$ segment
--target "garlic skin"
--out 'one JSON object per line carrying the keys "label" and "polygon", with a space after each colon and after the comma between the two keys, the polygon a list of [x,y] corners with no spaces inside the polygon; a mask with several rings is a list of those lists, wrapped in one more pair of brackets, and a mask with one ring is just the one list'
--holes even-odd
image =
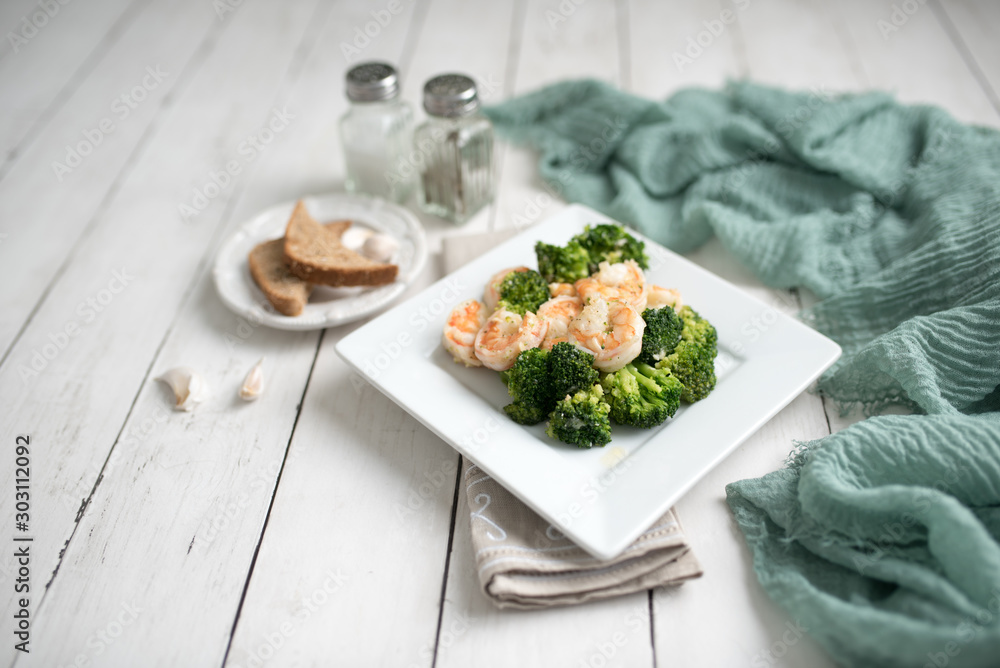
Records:
{"label": "garlic skin", "polygon": [[242,384],[239,391],[239,397],[244,400],[249,402],[257,399],[264,390],[264,377],[262,369],[264,358],[261,358],[249,371]]}
{"label": "garlic skin", "polygon": [[392,236],[382,233],[376,233],[366,239],[361,248],[361,254],[370,259],[377,262],[389,262],[397,250],[399,245],[397,241]]}
{"label": "garlic skin", "polygon": [[193,407],[209,396],[209,388],[201,375],[188,367],[178,367],[170,370],[153,379],[163,382],[169,386],[173,392],[175,397],[174,411],[191,411]]}

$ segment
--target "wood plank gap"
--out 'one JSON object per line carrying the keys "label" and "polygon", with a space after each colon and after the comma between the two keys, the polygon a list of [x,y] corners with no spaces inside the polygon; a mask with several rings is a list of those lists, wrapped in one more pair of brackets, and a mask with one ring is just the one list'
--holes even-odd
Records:
{"label": "wood plank gap", "polygon": [[823,12],[834,33],[847,56],[848,63],[851,73],[855,76],[856,80],[866,88],[870,87],[866,71],[861,61],[859,48],[857,43],[847,26],[841,12],[837,11],[832,12],[827,2],[823,2],[819,0],[814,0],[814,7],[818,5],[817,11]]}
{"label": "wood plank gap", "polygon": [[152,0],[134,0],[126,8],[76,70],[46,108],[12,149],[8,151],[0,168],[0,182],[5,178],[24,151],[42,132],[52,119],[88,77],[126,29],[138,15],[139,11],[150,4]]}
{"label": "wood plank gap", "polygon": [[267,529],[274,503],[291,446],[302,411],[322,345],[323,339],[327,330],[323,328],[320,332],[316,342],[314,354],[300,400],[296,407],[296,413],[279,470],[261,529],[247,573],[235,614],[220,668],[226,665],[240,617],[258,557]]}
{"label": "wood plank gap", "polygon": [[[527,0],[517,0],[512,12],[510,34],[503,83],[503,100],[509,99],[514,93],[522,46],[527,10]],[[499,182],[506,156],[506,146],[498,146],[495,167],[496,189],[499,196]],[[496,199],[491,205],[487,229],[488,234],[496,231],[496,223],[498,208]]]}
{"label": "wood plank gap", "polygon": [[514,93],[522,49],[527,12],[527,0],[518,0],[512,13],[510,37],[505,68],[506,72],[503,84],[504,98],[508,98]]}
{"label": "wood plank gap", "polygon": [[[816,394],[820,399],[820,404],[822,408],[827,427],[828,433],[833,434],[830,417],[828,411],[828,398],[817,392]],[[789,291],[795,301],[800,313],[803,309],[803,303],[802,296],[798,288],[793,287]]]}
{"label": "wood plank gap", "polygon": [[459,455],[456,470],[456,478],[452,504],[452,508],[444,568],[439,606],[439,611],[437,623],[431,668],[436,668],[441,631],[443,620],[446,593],[455,533],[460,487],[462,481],[463,457]]}
{"label": "wood plank gap", "polygon": [[653,668],[657,668],[657,659],[655,635],[655,629],[653,589],[647,590],[648,602],[649,623],[650,635],[650,640],[652,652]]}
{"label": "wood plank gap", "polygon": [[320,35],[324,32],[332,11],[332,4],[320,1],[315,4],[314,10],[303,36],[293,53],[291,60],[284,76],[279,84],[276,102],[280,100],[287,86],[293,85],[300,77],[305,64],[314,49],[318,48]]}
{"label": "wood plank gap", "polygon": [[409,65],[413,60],[417,45],[421,36],[426,17],[429,12],[430,0],[418,3],[407,29],[406,36],[398,65],[398,70],[401,77],[405,79],[408,72]]}
{"label": "wood plank gap", "polygon": [[[733,52],[738,65],[738,77],[741,79],[749,79],[750,75],[749,58],[746,43],[746,37],[743,30],[742,21],[738,18],[732,25],[732,30]],[[736,12],[737,18],[741,12]]]}
{"label": "wood plank gap", "polygon": [[619,78],[618,87],[623,90],[632,92],[631,77],[631,66],[630,17],[629,0],[616,0],[615,5],[616,31],[619,62]]}
{"label": "wood plank gap", "polygon": [[829,398],[821,395],[821,404],[823,408],[824,416],[825,417],[828,430],[832,435],[833,431],[829,414],[828,402]]}
{"label": "wood plank gap", "polygon": [[980,86],[996,111],[1000,114],[1000,96],[990,83],[979,64],[949,16],[938,0],[931,0],[930,5],[937,20],[956,48],[973,77]]}
{"label": "wood plank gap", "polygon": [[93,215],[72,245],[69,252],[53,275],[25,320],[0,357],[0,369],[4,365],[21,337],[76,256],[77,250],[94,229],[104,213],[110,206],[120,190],[130,171],[151,139],[165,111],[172,106],[175,93],[183,92],[183,86],[193,80],[198,68],[204,63],[214,47],[220,31],[226,24],[213,23],[202,42],[182,69],[175,85],[162,99],[159,108],[112,182]]}

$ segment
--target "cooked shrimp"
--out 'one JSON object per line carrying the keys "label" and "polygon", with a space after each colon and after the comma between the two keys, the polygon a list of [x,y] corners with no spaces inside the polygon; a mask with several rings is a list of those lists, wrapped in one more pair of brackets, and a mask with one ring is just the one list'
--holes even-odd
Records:
{"label": "cooked shrimp", "polygon": [[571,296],[575,297],[578,296],[577,292],[573,284],[569,283],[550,283],[549,285],[550,297]]}
{"label": "cooked shrimp", "polygon": [[567,336],[563,336],[561,337],[549,338],[545,338],[542,343],[539,347],[545,350],[550,351],[557,343],[566,342],[569,340]]}
{"label": "cooked shrimp", "polygon": [[534,313],[528,312],[523,316],[501,307],[490,316],[475,338],[475,355],[486,367],[499,371],[503,371],[512,367],[517,357],[523,350],[538,347],[544,338],[549,326],[548,321],[537,317]]}
{"label": "cooked shrimp", "polygon": [[483,365],[475,354],[474,345],[477,334],[485,322],[487,316],[485,306],[477,300],[471,299],[461,303],[454,308],[449,316],[444,328],[442,336],[442,343],[446,350],[452,354],[456,362],[460,362],[469,367],[478,367]]}
{"label": "cooked shrimp", "polygon": [[679,311],[683,305],[679,290],[666,288],[656,285],[650,285],[648,293],[647,308],[651,308],[658,309],[668,305]]}
{"label": "cooked shrimp", "polygon": [[594,366],[604,372],[617,371],[633,360],[640,354],[645,323],[637,310],[623,300],[608,301],[595,295],[569,324],[568,331],[569,340],[595,356]]}
{"label": "cooked shrimp", "polygon": [[579,297],[563,295],[555,297],[544,303],[537,310],[537,316],[542,319],[548,321],[549,325],[548,331],[541,346],[551,348],[545,344],[551,339],[566,338],[569,322],[580,313],[583,307],[582,301]]}
{"label": "cooked shrimp", "polygon": [[520,266],[502,270],[491,277],[486,286],[483,300],[490,314],[495,310],[500,299],[499,290],[501,284],[508,274],[515,272],[529,271],[529,268],[525,266]]}
{"label": "cooked shrimp", "polygon": [[646,308],[647,296],[647,288],[643,271],[634,260],[628,260],[622,263],[610,264],[606,262],[600,262],[598,271],[590,277],[578,280],[574,285],[581,298],[586,302],[595,296],[599,296],[606,300],[620,299],[626,301],[640,313]]}

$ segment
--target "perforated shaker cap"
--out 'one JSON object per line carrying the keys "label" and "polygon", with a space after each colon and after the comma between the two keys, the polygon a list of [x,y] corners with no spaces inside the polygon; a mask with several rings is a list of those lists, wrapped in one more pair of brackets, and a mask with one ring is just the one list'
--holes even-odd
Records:
{"label": "perforated shaker cap", "polygon": [[425,84],[423,94],[423,107],[430,115],[445,117],[459,117],[474,113],[479,107],[479,101],[475,81],[469,77],[461,74],[444,74],[432,78]]}
{"label": "perforated shaker cap", "polygon": [[397,73],[394,67],[386,63],[380,62],[366,62],[351,68],[346,74],[346,93],[349,100],[357,102],[371,102],[388,100],[397,97],[399,90],[399,85]]}

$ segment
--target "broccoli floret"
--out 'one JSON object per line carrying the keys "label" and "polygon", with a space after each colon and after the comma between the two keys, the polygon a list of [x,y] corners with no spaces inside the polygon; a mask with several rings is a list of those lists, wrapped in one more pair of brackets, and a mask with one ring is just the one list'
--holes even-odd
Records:
{"label": "broccoli floret", "polygon": [[519,424],[526,425],[534,425],[544,421],[550,412],[534,405],[515,402],[505,406],[504,411],[510,419]]}
{"label": "broccoli floret", "polygon": [[642,269],[648,268],[648,258],[644,250],[645,244],[632,236],[620,225],[607,224],[587,225],[584,232],[572,238],[566,245],[562,247],[538,242],[535,248],[539,271],[547,282],[571,283],[588,276],[598,271],[600,262],[616,263],[631,259],[636,261]]}
{"label": "broccoli floret", "polygon": [[593,368],[594,355],[577,348],[568,342],[561,342],[554,345],[549,355],[550,373],[551,384],[554,398],[558,400],[594,385],[599,379],[599,372]]}
{"label": "broccoli floret", "polygon": [[678,345],[674,352],[656,365],[660,369],[668,370],[685,386],[680,398],[689,403],[693,403],[707,397],[714,387],[717,380],[714,369],[714,351],[690,341],[682,340]]}
{"label": "broccoli floret", "polygon": [[644,428],[657,426],[676,413],[684,387],[669,371],[658,369],[644,363],[630,364],[617,371],[606,375],[601,380],[611,408],[610,417],[618,423]]}
{"label": "broccoli floret", "polygon": [[519,354],[513,366],[505,373],[508,392],[515,401],[504,407],[504,411],[511,419],[520,424],[530,425],[542,422],[552,410],[556,401],[550,376],[549,352],[538,348],[524,350]]}
{"label": "broccoli floret", "polygon": [[681,335],[684,340],[695,342],[715,350],[717,346],[717,332],[712,325],[689,306],[685,306],[681,308],[679,315],[683,323]]}
{"label": "broccoli floret", "polygon": [[643,311],[642,317],[645,322],[645,327],[642,337],[642,350],[636,361],[654,365],[672,352],[681,339],[681,334],[684,323],[672,307],[667,306],[659,309],[647,309]]}
{"label": "broccoli floret", "polygon": [[578,241],[572,239],[563,247],[538,242],[535,247],[539,272],[547,282],[572,283],[590,275],[589,267],[590,257],[588,253]]}
{"label": "broccoli floret", "polygon": [[584,448],[606,445],[611,439],[611,427],[608,415],[611,407],[604,401],[602,385],[595,383],[592,387],[580,391],[559,401],[551,414],[546,432],[549,436],[569,444]]}
{"label": "broccoli floret", "polygon": [[607,261],[612,264],[631,259],[636,261],[640,267],[644,269],[648,268],[648,258],[644,250],[645,244],[628,234],[623,226],[610,224],[600,224],[596,225],[588,225],[583,233],[572,238],[587,252],[589,258],[588,275],[597,272],[600,261]]}
{"label": "broccoli floret", "polygon": [[599,380],[599,374],[592,366],[594,356],[565,342],[555,344],[551,352],[536,348],[520,352],[512,368],[502,374],[509,394],[515,400],[503,409],[511,419],[521,424],[536,424],[544,420],[554,408],[557,400],[592,386]]}
{"label": "broccoli floret", "polygon": [[523,315],[527,312],[535,312],[539,306],[550,298],[548,283],[538,272],[532,270],[512,272],[505,277],[499,288],[499,295],[502,306],[513,312]]}
{"label": "broccoli floret", "polygon": [[714,388],[717,380],[715,372],[714,360],[717,354],[717,333],[714,327],[690,307],[684,306],[679,314],[684,324],[681,333],[681,340],[672,353],[656,364],[657,369],[670,371],[685,387],[680,397],[685,401],[692,403],[707,397]]}

